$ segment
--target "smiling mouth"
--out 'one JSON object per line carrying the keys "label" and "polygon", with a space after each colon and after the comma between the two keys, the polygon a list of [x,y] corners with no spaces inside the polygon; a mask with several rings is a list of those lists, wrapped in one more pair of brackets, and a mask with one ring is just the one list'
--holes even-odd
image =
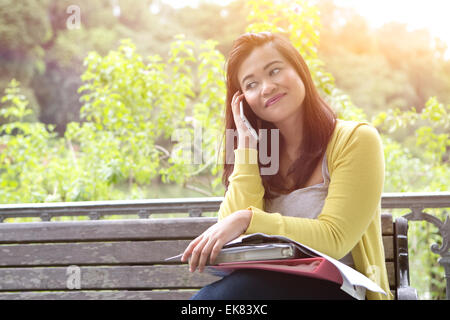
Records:
{"label": "smiling mouth", "polygon": [[267,101],[265,105],[266,108],[278,102],[281,98],[285,96],[285,94],[279,94],[272,98]]}

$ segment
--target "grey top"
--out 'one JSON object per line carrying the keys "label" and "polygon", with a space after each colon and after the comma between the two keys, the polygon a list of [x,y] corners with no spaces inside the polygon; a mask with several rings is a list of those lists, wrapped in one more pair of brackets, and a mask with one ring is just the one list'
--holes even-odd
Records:
{"label": "grey top", "polygon": [[[322,164],[322,170],[323,182],[308,187],[295,190],[288,194],[277,194],[278,196],[270,201],[268,200],[265,201],[265,212],[276,212],[285,216],[289,216],[313,219],[316,219],[321,212],[326,198],[328,194],[328,190],[330,179],[327,163],[327,157],[325,153]],[[345,256],[340,261],[348,265],[353,265],[353,260],[350,252]]]}

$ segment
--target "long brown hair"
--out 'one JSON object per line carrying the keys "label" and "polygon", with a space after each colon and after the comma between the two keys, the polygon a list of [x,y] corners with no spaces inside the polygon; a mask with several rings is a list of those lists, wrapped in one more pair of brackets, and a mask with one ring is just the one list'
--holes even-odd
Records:
{"label": "long brown hair", "polygon": [[[225,119],[225,134],[227,129],[236,130],[231,107],[231,103],[234,93],[240,89],[237,73],[241,64],[255,48],[269,43],[294,67],[304,84],[305,88],[305,96],[302,109],[302,134],[303,138],[299,150],[300,157],[294,161],[288,172],[294,179],[295,185],[289,189],[282,179],[280,174],[261,176],[265,192],[264,199],[271,199],[275,197],[273,191],[286,193],[303,187],[311,176],[324,154],[335,127],[337,117],[335,113],[321,97],[315,87],[309,70],[303,58],[291,43],[284,36],[267,32],[259,33],[245,33],[235,40],[226,64],[227,80],[227,89]],[[257,116],[247,107],[249,111],[246,115],[249,121],[255,129],[268,129],[268,156],[271,156],[270,129],[276,129],[273,123],[260,119],[261,126],[257,127]],[[234,164],[225,158],[222,181],[227,191],[229,183],[228,179],[234,168]],[[232,141],[233,149],[237,148],[236,141]],[[280,151],[283,146],[283,139],[280,139]],[[263,166],[258,158],[259,168]]]}

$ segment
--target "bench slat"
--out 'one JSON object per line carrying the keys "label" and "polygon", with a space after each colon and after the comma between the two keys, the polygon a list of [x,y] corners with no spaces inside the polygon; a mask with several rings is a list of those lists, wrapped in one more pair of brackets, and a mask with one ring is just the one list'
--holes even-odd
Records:
{"label": "bench slat", "polygon": [[0,293],[0,300],[186,300],[193,296],[198,290],[186,290],[150,291],[152,290],[144,291],[133,290],[113,291],[83,291],[76,290],[72,291],[40,292],[26,292]]}
{"label": "bench slat", "polygon": [[60,242],[72,240],[86,241],[105,240],[150,240],[173,239],[191,239],[196,237],[217,221],[216,218],[201,217],[203,218],[180,218],[156,219],[103,220],[85,221],[49,222],[13,223],[0,223],[0,243],[39,242]]}
{"label": "bench slat", "polygon": [[385,256],[385,260],[388,261],[393,261],[394,257],[394,253],[393,236],[383,236],[382,239],[383,239],[383,243]]}
{"label": "bench slat", "polygon": [[395,276],[395,266],[394,262],[386,262],[386,267],[388,279],[389,284],[391,289],[396,289]]}
{"label": "bench slat", "polygon": [[[159,265],[167,257],[181,253],[192,239],[216,222],[216,218],[199,218],[141,219],[57,222],[9,223],[0,224],[0,267],[0,291],[12,291],[27,290],[23,292],[11,293],[0,292],[0,299],[7,295],[11,298],[28,294],[30,298],[34,296],[47,297],[57,297],[64,299],[116,299],[135,299],[160,299],[173,299],[178,293],[151,291],[147,289],[188,288],[199,288],[219,278],[209,274],[189,273],[187,265]],[[392,215],[382,214],[383,241],[389,282],[391,289],[396,290],[395,281],[393,227]],[[79,265],[81,272],[81,288],[88,291],[38,292],[30,292],[37,290],[67,290],[67,268],[62,265]],[[90,291],[103,290],[131,289],[134,291]],[[29,267],[31,266],[53,266],[51,267]],[[157,264],[147,266],[138,264]],[[190,289],[189,297],[194,293]]]}
{"label": "bench slat", "polygon": [[[138,240],[184,239],[194,238],[200,234],[218,220],[216,218],[204,217],[199,218],[177,218],[143,219],[108,220],[53,222],[8,223],[0,223],[0,243],[38,242],[55,241],[64,241],[77,239],[81,241],[110,240],[127,240],[131,239]],[[383,235],[393,235],[392,218],[390,215],[382,214],[382,225]]]}
{"label": "bench slat", "polygon": [[[48,292],[30,292],[8,293],[0,293],[0,300],[187,300],[195,294],[198,290],[187,290],[179,291],[181,290],[159,291],[130,291],[70,291]],[[396,290],[390,290],[394,297],[396,295]]]}
{"label": "bench slat", "polygon": [[[190,273],[186,265],[154,265],[152,266],[108,266],[98,267],[84,266],[80,267],[80,289],[143,289],[188,288],[199,288],[220,278],[207,273]],[[40,267],[36,268],[0,268],[0,291],[28,290],[67,290],[72,276],[66,267],[57,267],[51,268]]]}
{"label": "bench slat", "polygon": [[382,234],[385,235],[392,235],[394,234],[393,223],[393,219],[391,214],[389,213],[382,213],[381,216],[381,220]]}
{"label": "bench slat", "polygon": [[[206,273],[201,274],[197,272],[191,274],[186,265],[169,265],[163,266],[160,265],[156,266],[125,266],[103,267],[80,267],[81,280],[80,289],[137,289],[141,288],[152,289],[177,288],[199,288],[220,278]],[[63,267],[56,267],[54,268],[0,268],[0,290],[4,291],[23,290],[66,290],[68,281],[67,268]],[[395,289],[395,271],[393,262],[387,262],[386,265],[391,289]]]}
{"label": "bench slat", "polygon": [[[140,263],[149,264],[165,263],[164,259],[182,253],[188,245],[191,240],[171,240],[169,241],[130,241],[108,242],[90,242],[68,243],[32,244],[18,244],[0,245],[0,266],[29,266],[50,265],[54,266],[71,264],[78,265],[121,264],[136,264]],[[393,236],[384,236],[383,239],[386,260],[393,260]]]}
{"label": "bench slat", "polygon": [[0,245],[0,266],[37,266],[44,265],[48,266],[69,265],[88,265],[117,264],[151,264],[164,263],[166,258],[177,255],[183,252],[191,240],[171,240],[169,241],[151,241],[97,242],[63,243],[37,244],[26,244]]}
{"label": "bench slat", "polygon": [[[206,273],[201,274],[197,272],[190,273],[186,265],[159,265],[155,266],[140,266],[80,267],[81,282],[80,289],[118,289],[122,288],[129,289],[138,289],[142,288],[151,289],[180,288],[199,288],[220,278]],[[67,268],[63,267],[57,267],[53,268],[0,268],[0,291],[27,290],[66,290],[68,281]],[[389,283],[391,289],[395,290],[395,271],[393,262],[386,262]]]}

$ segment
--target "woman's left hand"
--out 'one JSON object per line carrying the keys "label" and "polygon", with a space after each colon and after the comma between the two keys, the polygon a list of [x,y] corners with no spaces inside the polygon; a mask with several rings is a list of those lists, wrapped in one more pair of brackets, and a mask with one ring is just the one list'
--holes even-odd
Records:
{"label": "woman's left hand", "polygon": [[249,226],[252,215],[252,210],[239,210],[223,219],[212,226],[191,242],[185,250],[181,259],[184,263],[190,256],[190,272],[194,272],[197,267],[201,273],[202,272],[209,256],[210,262],[212,264],[222,248],[225,244],[243,234]]}

